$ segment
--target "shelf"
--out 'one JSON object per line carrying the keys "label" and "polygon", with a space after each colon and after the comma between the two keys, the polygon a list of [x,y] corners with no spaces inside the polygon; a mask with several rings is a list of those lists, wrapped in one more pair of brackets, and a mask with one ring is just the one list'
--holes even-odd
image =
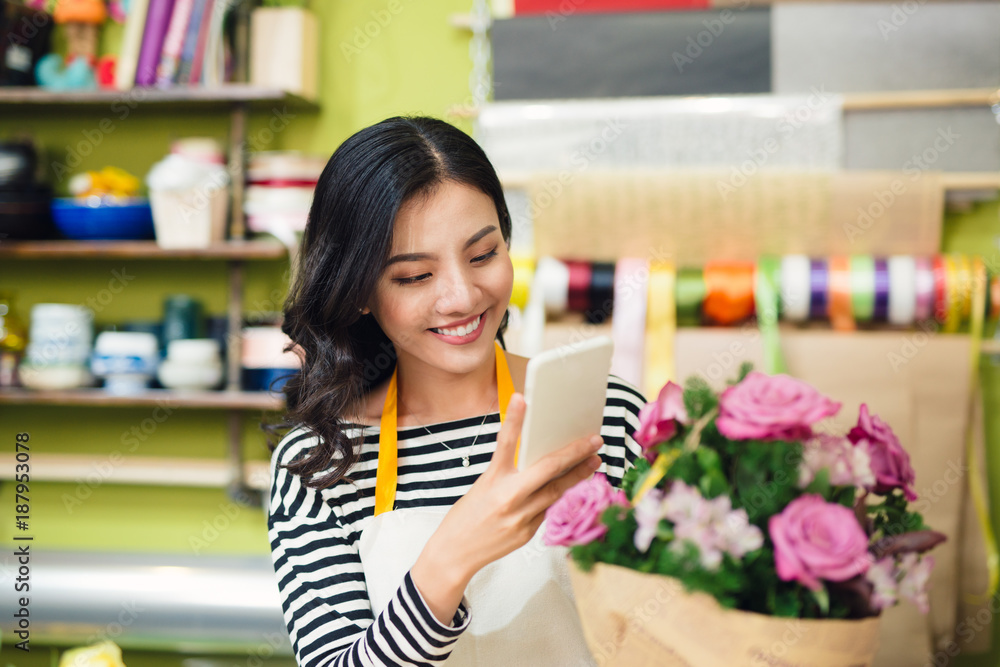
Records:
{"label": "shelf", "polygon": [[253,410],[276,411],[284,410],[284,401],[282,397],[259,391],[181,391],[161,389],[151,389],[136,396],[118,396],[109,394],[102,389],[91,388],[68,390],[32,390],[7,388],[0,390],[0,405],[43,405],[66,406],[121,407],[149,407],[162,406],[174,408]]}
{"label": "shelf", "polygon": [[[213,488],[226,488],[231,481],[232,468],[228,461],[221,460],[181,458],[121,456],[119,460],[113,461],[107,456],[67,454],[49,454],[33,453],[31,459],[31,482],[64,482],[75,483],[89,474],[111,467],[111,472],[102,477],[102,483]],[[262,461],[245,462],[243,467],[247,488],[265,491],[269,486],[269,463]],[[14,479],[16,467],[14,453],[5,453],[0,459],[6,459],[6,464],[0,471],[0,479]]]}
{"label": "shelf", "polygon": [[27,259],[59,259],[66,258],[99,259],[140,258],[144,259],[259,260],[281,259],[287,257],[288,249],[282,244],[270,241],[231,241],[215,244],[206,248],[162,249],[153,241],[58,241],[11,241],[0,243],[0,258]]}
{"label": "shelf", "polygon": [[96,106],[116,104],[129,107],[140,105],[173,105],[228,106],[234,103],[245,103],[262,104],[277,102],[287,103],[299,108],[319,108],[316,103],[301,97],[276,89],[258,87],[246,84],[229,84],[216,87],[199,87],[179,86],[165,89],[149,88],[135,88],[124,90],[52,91],[34,87],[0,87],[0,104],[31,106]]}

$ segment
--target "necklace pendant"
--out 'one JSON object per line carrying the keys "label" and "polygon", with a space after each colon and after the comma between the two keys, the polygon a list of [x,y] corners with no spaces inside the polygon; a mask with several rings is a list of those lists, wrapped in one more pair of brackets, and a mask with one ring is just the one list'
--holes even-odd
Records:
{"label": "necklace pendant", "polygon": [[469,467],[470,463],[469,456],[468,455],[464,456],[463,455],[462,463],[463,467]]}

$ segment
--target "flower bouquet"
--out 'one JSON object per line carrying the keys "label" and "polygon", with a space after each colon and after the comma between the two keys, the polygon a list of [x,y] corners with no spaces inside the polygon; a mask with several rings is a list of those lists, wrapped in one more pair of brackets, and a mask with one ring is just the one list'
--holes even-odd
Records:
{"label": "flower bouquet", "polygon": [[580,483],[547,510],[546,544],[569,546],[576,603],[590,649],[601,665],[800,665],[805,666],[870,665],[878,646],[878,614],[905,597],[927,612],[926,586],[934,559],[924,554],[946,538],[928,528],[907,503],[916,499],[913,470],[908,456],[890,427],[862,405],[857,423],[845,436],[823,432],[822,421],[837,414],[841,406],[805,383],[785,375],[768,376],[743,367],[739,379],[719,394],[695,377],[682,388],[671,382],[640,413],[640,427],[634,436],[646,454],[624,477],[621,489],[614,489],[602,474]]}

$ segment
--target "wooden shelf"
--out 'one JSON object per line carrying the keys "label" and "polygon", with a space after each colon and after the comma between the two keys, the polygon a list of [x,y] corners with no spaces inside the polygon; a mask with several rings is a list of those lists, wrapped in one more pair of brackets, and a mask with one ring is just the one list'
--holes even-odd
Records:
{"label": "wooden shelf", "polygon": [[31,106],[63,107],[86,106],[119,105],[126,109],[139,105],[174,105],[227,106],[240,102],[258,104],[281,102],[300,108],[319,108],[316,103],[278,89],[263,88],[245,84],[227,84],[215,87],[178,86],[164,89],[150,88],[135,88],[123,90],[52,91],[36,87],[0,87],[0,104]]}
{"label": "wooden shelf", "polygon": [[102,259],[138,258],[146,259],[255,260],[281,259],[287,257],[288,249],[280,243],[269,241],[231,241],[215,244],[206,248],[162,249],[153,241],[57,241],[11,241],[0,243],[0,258],[27,259],[59,259],[63,258]]}
{"label": "wooden shelf", "polygon": [[[123,454],[120,460],[113,461],[107,456],[68,454],[51,454],[33,453],[31,459],[31,482],[65,482],[74,483],[97,470],[111,469],[109,474],[102,476],[102,483],[213,488],[226,488],[231,482],[232,466],[226,460],[132,456]],[[244,478],[249,489],[266,490],[269,486],[269,463],[262,461],[244,462]],[[6,464],[0,470],[0,479],[13,479],[16,471],[14,452],[1,455]]]}
{"label": "wooden shelf", "polygon": [[276,411],[284,410],[284,401],[282,397],[265,392],[253,391],[181,391],[161,389],[151,389],[135,396],[116,396],[101,389],[91,388],[68,390],[33,390],[8,388],[0,390],[0,405],[36,405],[114,407],[154,407],[159,406],[175,408],[253,410]]}

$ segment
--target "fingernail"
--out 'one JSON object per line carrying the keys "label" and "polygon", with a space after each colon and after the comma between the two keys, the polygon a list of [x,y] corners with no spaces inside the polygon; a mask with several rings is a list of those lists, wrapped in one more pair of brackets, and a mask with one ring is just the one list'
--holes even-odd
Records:
{"label": "fingernail", "polygon": [[595,447],[600,447],[603,443],[603,439],[598,435],[593,435],[590,439],[590,444]]}

